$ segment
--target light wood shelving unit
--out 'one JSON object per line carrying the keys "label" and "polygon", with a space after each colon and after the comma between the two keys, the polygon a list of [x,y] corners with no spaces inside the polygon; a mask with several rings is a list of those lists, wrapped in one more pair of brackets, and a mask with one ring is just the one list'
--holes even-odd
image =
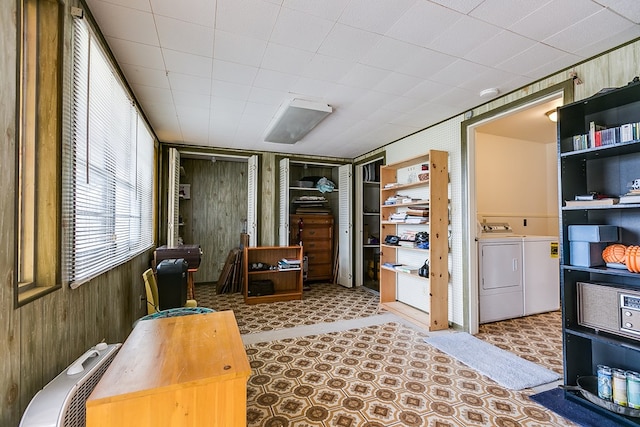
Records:
{"label": "light wood shelving unit", "polygon": [[[405,230],[426,231],[429,235],[429,249],[422,249],[381,244],[380,299],[381,307],[407,319],[431,331],[448,329],[448,228],[449,224],[448,175],[448,152],[431,150],[428,153],[399,162],[382,166],[380,170],[381,231],[380,238],[383,243],[387,235],[401,235]],[[424,224],[410,224],[390,220],[390,214],[401,212],[413,206],[429,207],[429,221]],[[429,260],[429,278],[424,278],[415,273],[406,273],[384,265],[386,263],[403,263],[420,258]],[[388,205],[384,204],[388,198],[397,194],[412,197],[413,202]],[[429,179],[424,181],[417,180],[417,174],[422,173],[421,165],[429,164]]]}
{"label": "light wood shelving unit", "polygon": [[[245,246],[244,251],[244,294],[244,299],[246,304],[255,304],[282,301],[298,300],[302,299],[303,286],[302,273],[302,269],[278,270],[279,269],[250,271],[251,264],[256,263],[261,263],[268,265],[277,266],[278,262],[284,258],[291,259],[298,259],[302,267],[302,246],[268,247],[251,247]],[[271,295],[253,296],[248,296],[248,286],[251,281],[258,280],[268,280],[273,281],[275,293]]]}

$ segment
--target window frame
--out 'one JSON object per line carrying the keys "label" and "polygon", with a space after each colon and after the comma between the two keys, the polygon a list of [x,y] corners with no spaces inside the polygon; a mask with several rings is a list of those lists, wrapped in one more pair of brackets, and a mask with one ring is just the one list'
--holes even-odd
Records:
{"label": "window frame", "polygon": [[64,6],[57,0],[18,0],[17,5],[16,123],[15,172],[16,193],[15,198],[15,238],[14,307],[19,307],[61,287],[60,274],[60,213],[60,145],[62,138],[62,68],[64,25]]}

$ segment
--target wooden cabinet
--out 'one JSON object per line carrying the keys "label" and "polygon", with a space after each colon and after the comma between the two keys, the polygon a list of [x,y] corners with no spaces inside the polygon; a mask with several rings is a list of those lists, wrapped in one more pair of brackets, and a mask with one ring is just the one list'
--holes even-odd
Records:
{"label": "wooden cabinet", "polygon": [[[381,257],[380,286],[380,302],[382,307],[414,322],[431,331],[448,328],[448,228],[449,221],[448,208],[448,153],[441,151],[431,150],[426,154],[380,167]],[[429,249],[423,249],[409,245],[392,245],[384,243],[386,236],[413,235],[420,232],[427,232],[429,237]],[[413,210],[418,211],[428,210],[428,221],[421,223],[411,223],[412,219],[402,217]],[[417,269],[424,264],[425,260],[429,260],[429,277],[419,277]]]}
{"label": "wooden cabinet", "polygon": [[[294,259],[298,261],[298,265],[302,265],[302,248],[298,246],[278,247],[244,247],[244,284],[244,299],[246,304],[255,304],[280,301],[298,300],[302,299],[302,268],[280,269],[277,264],[283,259]],[[273,294],[252,296],[249,293],[249,286],[256,281],[272,281],[274,290]],[[262,268],[255,268],[258,263],[262,264]]]}
{"label": "wooden cabinet", "polygon": [[[296,245],[302,242],[304,254],[308,259],[308,271],[306,280],[310,281],[325,280],[333,280],[334,244],[334,220],[332,215],[295,214],[290,216],[290,225],[291,231],[290,236],[292,245]],[[299,226],[302,225],[302,232]]]}
{"label": "wooden cabinet", "polygon": [[[629,271],[622,265],[581,266],[589,263],[575,262],[579,258],[589,258],[590,254],[573,253],[574,263],[582,265],[572,265],[571,246],[568,233],[570,225],[613,225],[619,228],[619,243],[627,245],[640,245],[640,204],[581,205],[566,206],[565,201],[574,200],[576,195],[598,192],[616,197],[629,191],[628,183],[640,177],[640,138],[637,132],[640,120],[640,84],[633,84],[614,90],[559,108],[558,137],[561,210],[560,231],[560,274],[563,320],[564,360],[564,380],[566,385],[576,385],[578,377],[596,375],[597,364],[625,370],[640,371],[640,333],[628,333],[627,329],[635,328],[629,321],[637,311],[633,303],[626,308],[621,306],[627,301],[640,301],[636,294],[640,287],[640,274]],[[616,425],[639,426],[640,418],[629,418],[603,409],[587,401],[579,394],[566,391],[566,397],[613,419]],[[607,128],[593,139],[589,137],[591,124]],[[623,129],[628,124],[637,130],[626,136]],[[586,245],[573,245],[576,251]],[[600,248],[595,254],[600,262]]]}
{"label": "wooden cabinet", "polygon": [[251,371],[233,311],[211,313],[139,321],[86,402],[87,427],[116,426],[122,427],[171,425],[182,426],[246,426],[246,383]]}

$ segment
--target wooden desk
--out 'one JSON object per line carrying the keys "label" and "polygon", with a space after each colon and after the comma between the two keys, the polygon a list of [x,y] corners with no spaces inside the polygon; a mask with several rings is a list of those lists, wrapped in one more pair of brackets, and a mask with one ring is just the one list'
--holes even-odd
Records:
{"label": "wooden desk", "polygon": [[221,427],[246,426],[246,383],[251,371],[234,315],[232,311],[218,312],[142,321],[138,323],[89,397],[86,403],[87,427],[115,426],[119,427],[132,426],[217,426]]}

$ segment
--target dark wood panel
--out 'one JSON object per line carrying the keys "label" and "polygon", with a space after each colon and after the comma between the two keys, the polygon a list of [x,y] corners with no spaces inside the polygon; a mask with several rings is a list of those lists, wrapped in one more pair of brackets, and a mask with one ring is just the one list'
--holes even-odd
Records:
{"label": "dark wood panel", "polygon": [[183,159],[182,163],[186,175],[181,177],[181,182],[191,184],[191,199],[181,201],[181,212],[184,222],[182,235],[185,244],[200,244],[203,253],[199,269],[194,275],[194,282],[217,281],[229,251],[240,246],[240,236],[247,213],[247,162],[220,161],[212,162],[207,160]]}

